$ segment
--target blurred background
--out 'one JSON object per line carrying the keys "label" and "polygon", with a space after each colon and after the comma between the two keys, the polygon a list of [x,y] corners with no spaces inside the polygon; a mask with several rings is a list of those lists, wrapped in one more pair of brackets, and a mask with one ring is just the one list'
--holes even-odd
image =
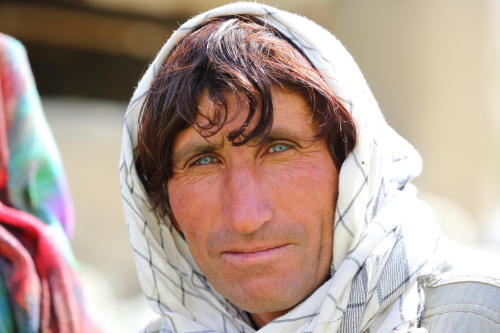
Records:
{"label": "blurred background", "polygon": [[[390,124],[413,144],[422,155],[424,162],[423,174],[415,181],[422,197],[432,205],[443,229],[451,238],[468,245],[500,253],[500,109],[500,1],[496,0],[276,0],[262,2],[307,16],[333,32],[346,46],[360,66]],[[0,5],[0,31],[16,37],[26,46],[48,120],[60,149],[73,198],[77,219],[77,226],[72,245],[81,264],[79,269],[86,285],[87,298],[102,324],[111,332],[135,332],[153,317],[140,292],[121,210],[117,169],[121,136],[121,122],[127,103],[140,76],[173,29],[190,17],[200,12],[227,2],[215,0],[198,1],[194,0],[75,0],[45,1],[1,0]]]}

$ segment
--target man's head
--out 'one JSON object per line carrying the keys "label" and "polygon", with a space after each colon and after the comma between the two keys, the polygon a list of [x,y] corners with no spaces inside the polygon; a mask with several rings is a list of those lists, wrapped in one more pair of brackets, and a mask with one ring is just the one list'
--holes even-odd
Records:
{"label": "man's head", "polygon": [[338,171],[347,154],[352,150],[356,140],[354,123],[317,71],[301,53],[279,33],[249,17],[225,17],[215,19],[193,31],[170,53],[150,89],[141,117],[137,151],[137,168],[152,206],[160,214],[167,214],[179,231],[183,233],[195,260],[209,281],[219,293],[243,309],[258,315],[253,318],[262,324],[274,317],[262,313],[281,314],[304,299],[324,281],[328,274],[332,254],[333,222],[338,182]]}

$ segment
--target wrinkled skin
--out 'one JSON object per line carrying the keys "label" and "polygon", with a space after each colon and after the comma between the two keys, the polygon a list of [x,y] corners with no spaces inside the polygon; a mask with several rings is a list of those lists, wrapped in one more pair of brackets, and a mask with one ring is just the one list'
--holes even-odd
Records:
{"label": "wrinkled skin", "polygon": [[[333,224],[338,184],[338,173],[324,139],[313,139],[318,130],[305,99],[297,92],[273,87],[274,118],[270,139],[258,145],[252,143],[235,148],[227,139],[227,133],[241,125],[246,112],[242,112],[214,136],[205,139],[193,128],[186,129],[177,136],[172,153],[174,174],[168,183],[168,191],[177,229],[183,233],[194,258],[212,286],[227,299],[250,313],[256,325],[260,327],[284,313],[306,298],[324,282],[328,274],[332,256]],[[213,110],[205,90],[199,100],[200,113],[210,116]],[[234,96],[227,94],[229,120],[234,116],[237,105]]]}

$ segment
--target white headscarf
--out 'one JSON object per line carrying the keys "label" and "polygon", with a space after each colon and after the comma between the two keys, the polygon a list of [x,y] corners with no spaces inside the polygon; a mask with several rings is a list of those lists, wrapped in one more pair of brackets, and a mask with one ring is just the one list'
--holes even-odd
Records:
{"label": "white headscarf", "polygon": [[338,40],[327,31],[306,18],[256,3],[235,3],[208,11],[187,21],[170,37],[140,81],[126,113],[120,167],[121,191],[126,219],[141,285],[152,309],[159,314],[159,319],[151,323],[144,331],[151,332],[254,332],[247,314],[226,300],[212,288],[192,257],[185,241],[168,219],[159,219],[147,204],[145,192],[135,169],[133,152],[137,141],[138,116],[151,83],[172,48],[196,27],[213,17],[241,14],[253,15],[283,33],[307,56],[351,114],[357,125],[357,144],[341,167],[339,178],[339,195],[336,210],[331,277],[309,297],[290,311],[261,328],[258,332],[366,332],[426,332],[416,328],[423,309],[423,296],[416,279],[431,272],[433,254],[437,247],[439,237],[429,209],[416,198],[416,189],[408,182],[421,172],[421,158],[411,145],[387,125],[373,96],[357,65]]}

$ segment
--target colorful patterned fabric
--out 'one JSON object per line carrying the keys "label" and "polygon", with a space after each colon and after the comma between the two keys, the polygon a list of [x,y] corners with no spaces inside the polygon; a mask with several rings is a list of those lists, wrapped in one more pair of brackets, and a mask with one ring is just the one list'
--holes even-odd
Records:
{"label": "colorful patterned fabric", "polygon": [[14,322],[10,321],[10,331],[14,332],[90,332],[94,330],[93,325],[81,303],[82,295],[76,276],[60,253],[59,249],[53,240],[47,229],[40,221],[29,214],[20,211],[0,204],[0,269],[9,294]]}
{"label": "colorful patterned fabric", "polygon": [[125,120],[120,167],[122,197],[125,215],[142,288],[151,307],[160,317],[146,328],[144,332],[255,332],[253,325],[244,311],[228,301],[214,289],[197,265],[184,239],[167,218],[157,216],[147,203],[147,197],[135,167],[134,151],[136,146],[139,117],[147,92],[169,53],[192,30],[214,17],[233,15],[253,15],[263,22],[277,29],[305,54],[356,121],[358,143],[340,168],[339,192],[334,223],[333,256],[330,269],[331,277],[310,296],[287,313],[259,329],[260,333],[289,332],[328,332],[415,333],[428,331],[418,327],[424,305],[424,298],[419,280],[441,268],[436,251],[441,248],[440,235],[429,207],[416,197],[416,189],[410,181],[420,173],[422,163],[419,155],[411,145],[387,124],[360,70],[350,55],[336,38],[323,28],[303,17],[251,2],[239,2],[220,7],[201,14],[184,23],[167,41],[140,81],[128,107]]}
{"label": "colorful patterned fabric", "polygon": [[0,187],[4,192],[2,201],[8,200],[14,207],[32,214],[53,228],[61,228],[68,235],[72,235],[74,219],[68,188],[63,172],[62,164],[58,154],[56,146],[43,113],[41,103],[23,46],[16,40],[0,34],[0,98],[1,102],[0,125]]}
{"label": "colorful patterned fabric", "polygon": [[81,291],[71,265],[73,261],[68,239],[73,229],[73,215],[67,186],[58,152],[43,113],[24,47],[13,38],[0,34],[0,259],[0,333],[19,332],[23,333],[40,332],[92,332],[96,331],[83,306]]}

